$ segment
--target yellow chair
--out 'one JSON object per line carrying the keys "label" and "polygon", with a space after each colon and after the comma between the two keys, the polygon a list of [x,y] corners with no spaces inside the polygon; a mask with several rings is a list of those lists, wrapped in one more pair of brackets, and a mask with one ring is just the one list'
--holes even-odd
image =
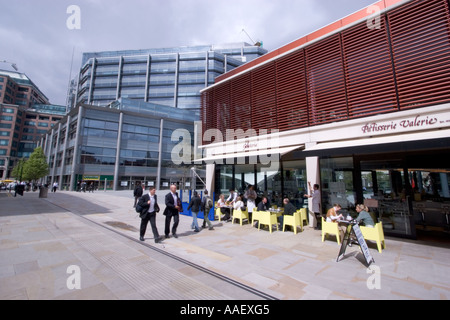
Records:
{"label": "yellow chair", "polygon": [[235,208],[233,211],[232,225],[233,223],[234,225],[234,220],[239,218],[241,227],[243,224],[243,220],[246,219],[249,221],[249,217],[248,210],[243,211],[240,209],[236,210]]}
{"label": "yellow chair", "polygon": [[382,253],[382,246],[384,250],[386,247],[382,222],[380,222],[376,224],[374,228],[372,228],[361,226],[360,228],[363,236],[365,240],[376,241],[378,249],[379,252]]}
{"label": "yellow chair", "polygon": [[[300,219],[302,227],[303,227],[303,226],[308,224],[307,212],[307,208],[301,208],[300,211]],[[304,225],[305,220],[306,222]]]}
{"label": "yellow chair", "polygon": [[274,214],[269,213],[271,212],[265,211],[261,211],[263,212],[259,212],[259,223],[258,230],[260,230],[261,223],[262,224],[270,226],[269,227],[270,233],[272,233],[272,225],[274,225],[275,224],[278,231],[278,225],[277,216]]}
{"label": "yellow chair", "polygon": [[293,216],[288,215],[284,215],[283,218],[283,232],[285,232],[285,226],[287,225],[292,226],[294,230],[294,234],[297,234],[297,226],[300,226],[301,228],[302,233],[303,231],[303,223],[301,220],[301,215],[300,211],[296,211]]}
{"label": "yellow chair", "polygon": [[215,211],[215,220],[217,215],[218,218],[217,218],[220,223],[221,221],[221,217],[222,213],[221,212],[220,207],[217,207]]}
{"label": "yellow chair", "polygon": [[338,223],[330,222],[326,222],[324,218],[322,216],[322,242],[324,242],[325,237],[327,234],[336,235],[338,245],[340,245],[340,234],[339,230]]}
{"label": "yellow chair", "polygon": [[253,208],[252,215],[252,225],[254,224],[255,220],[259,220],[258,221],[260,220],[261,212],[259,211],[255,208],[254,210]]}

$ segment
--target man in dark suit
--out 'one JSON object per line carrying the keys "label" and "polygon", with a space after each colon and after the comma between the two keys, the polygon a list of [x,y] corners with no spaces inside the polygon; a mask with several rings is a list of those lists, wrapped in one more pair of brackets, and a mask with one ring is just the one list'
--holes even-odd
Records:
{"label": "man in dark suit", "polygon": [[174,218],[174,223],[172,227],[172,233],[175,238],[178,238],[176,232],[179,222],[179,212],[182,211],[181,202],[176,191],[177,189],[176,185],[170,185],[170,191],[165,197],[165,201],[166,207],[163,214],[166,216],[165,225],[165,238],[169,238],[170,229],[170,225],[172,217]]}
{"label": "man in dark suit", "polygon": [[138,205],[142,207],[143,209],[140,215],[141,220],[140,233],[140,240],[145,242],[145,234],[149,220],[151,225],[155,241],[156,244],[162,241],[159,235],[156,225],[156,215],[160,210],[157,202],[156,189],[150,186],[149,193],[142,196],[139,201]]}

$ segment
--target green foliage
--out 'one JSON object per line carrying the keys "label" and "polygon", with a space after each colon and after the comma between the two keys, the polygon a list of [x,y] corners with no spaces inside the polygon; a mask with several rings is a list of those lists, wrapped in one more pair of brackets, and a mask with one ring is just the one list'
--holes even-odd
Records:
{"label": "green foliage", "polygon": [[17,180],[20,180],[21,176],[21,175],[23,172],[23,167],[26,161],[25,159],[21,159],[13,169],[11,173],[11,177],[13,177]]}
{"label": "green foliage", "polygon": [[27,181],[35,181],[48,175],[49,173],[49,166],[47,160],[41,147],[39,147],[34,150],[29,159],[25,163],[23,167],[23,173],[22,180]]}

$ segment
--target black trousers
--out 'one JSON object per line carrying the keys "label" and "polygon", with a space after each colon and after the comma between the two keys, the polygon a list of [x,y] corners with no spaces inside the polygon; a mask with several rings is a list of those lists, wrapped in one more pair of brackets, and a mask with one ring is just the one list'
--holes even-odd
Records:
{"label": "black trousers", "polygon": [[170,227],[172,216],[174,219],[174,223],[172,227],[172,234],[176,234],[176,232],[179,222],[179,214],[174,215],[168,214],[167,216],[166,214],[165,227],[165,235],[168,236],[169,236],[170,232]]}
{"label": "black trousers", "polygon": [[154,213],[148,213],[145,217],[145,218],[141,220],[140,232],[140,236],[143,237],[145,236],[146,231],[148,223],[149,222],[150,222],[153,234],[155,239],[157,239],[159,238],[159,234],[156,225],[156,212],[152,212]]}

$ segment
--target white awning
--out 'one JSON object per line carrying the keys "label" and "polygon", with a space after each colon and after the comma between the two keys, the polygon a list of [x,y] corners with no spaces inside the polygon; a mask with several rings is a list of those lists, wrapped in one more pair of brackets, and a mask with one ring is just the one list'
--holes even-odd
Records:
{"label": "white awning", "polygon": [[280,148],[267,149],[254,151],[234,153],[220,154],[210,156],[202,159],[194,160],[194,162],[201,162],[199,161],[208,162],[213,162],[217,160],[231,159],[260,156],[271,155],[279,154],[281,156],[300,148],[304,147],[304,145],[293,146]]}
{"label": "white awning", "polygon": [[405,142],[413,141],[426,140],[446,138],[450,138],[450,129],[445,130],[436,130],[428,132],[424,132],[409,134],[401,134],[390,136],[378,137],[362,139],[357,139],[342,141],[319,143],[304,150],[305,152],[312,151],[332,149],[341,148],[362,146],[366,146],[382,144]]}

